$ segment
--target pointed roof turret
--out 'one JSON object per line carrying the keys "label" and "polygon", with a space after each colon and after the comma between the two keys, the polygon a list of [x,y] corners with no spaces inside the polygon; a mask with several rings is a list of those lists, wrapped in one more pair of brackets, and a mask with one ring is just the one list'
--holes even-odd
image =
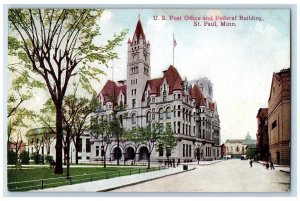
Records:
{"label": "pointed roof turret", "polygon": [[132,42],[133,41],[135,36],[136,36],[138,43],[140,38],[145,39],[146,39],[145,34],[144,34],[142,25],[140,20],[140,16],[139,15],[138,20],[134,34],[133,38]]}

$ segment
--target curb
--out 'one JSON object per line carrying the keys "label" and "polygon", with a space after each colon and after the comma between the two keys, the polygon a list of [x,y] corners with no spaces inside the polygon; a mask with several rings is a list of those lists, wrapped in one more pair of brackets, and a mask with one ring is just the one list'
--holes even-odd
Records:
{"label": "curb", "polygon": [[98,191],[95,192],[106,192],[121,188],[134,185],[150,181],[166,177],[178,174],[183,173],[197,169],[194,167],[194,168],[187,170],[186,170],[179,172],[174,173],[167,175],[166,175],[159,177],[146,180],[142,181],[138,181],[130,184],[127,184],[115,187],[102,190]]}
{"label": "curb", "polygon": [[285,173],[290,174],[290,171],[282,170],[280,170],[280,172],[284,172]]}

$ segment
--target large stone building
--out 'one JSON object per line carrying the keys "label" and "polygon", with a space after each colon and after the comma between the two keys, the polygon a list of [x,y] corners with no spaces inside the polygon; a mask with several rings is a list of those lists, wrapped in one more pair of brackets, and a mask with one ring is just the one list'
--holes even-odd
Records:
{"label": "large stone building", "polygon": [[257,118],[257,127],[256,140],[257,138],[256,145],[256,149],[258,160],[269,161],[269,147],[268,128],[268,108],[260,108],[258,111],[256,118]]}
{"label": "large stone building", "polygon": [[[178,140],[178,143],[171,153],[171,158],[181,159],[181,161],[191,161],[196,160],[196,152],[200,150],[201,160],[211,160],[220,158],[220,123],[216,103],[204,96],[200,87],[196,84],[190,84],[187,80],[183,80],[177,69],[171,65],[164,71],[161,77],[157,78],[151,78],[150,51],[150,42],[146,40],[146,36],[143,30],[142,24],[139,18],[132,39],[128,39],[128,50],[127,77],[125,81],[115,82],[109,79],[100,92],[98,96],[100,104],[100,109],[93,114],[93,118],[105,118],[109,120],[112,118],[112,113],[115,106],[126,105],[126,111],[119,112],[118,117],[122,116],[122,124],[125,129],[130,129],[138,126],[143,127],[149,124],[159,123],[165,126],[169,126]],[[118,157],[123,160],[133,159],[133,144],[128,142],[126,146],[117,146],[116,142],[112,142],[107,149],[106,156],[107,159],[114,160]],[[91,160],[102,160],[102,156],[99,153],[99,149],[102,145],[100,139],[91,138]],[[135,160],[146,160],[148,148],[146,144],[138,147],[137,154]],[[165,151],[159,151],[155,150],[151,155],[151,160],[162,161],[166,159]]]}
{"label": "large stone building", "polygon": [[291,115],[290,92],[291,86],[290,73],[290,69],[285,69],[273,74],[269,99],[268,102],[268,124],[269,146],[269,151],[271,155],[271,162],[278,164],[290,164],[290,145],[291,123]]}

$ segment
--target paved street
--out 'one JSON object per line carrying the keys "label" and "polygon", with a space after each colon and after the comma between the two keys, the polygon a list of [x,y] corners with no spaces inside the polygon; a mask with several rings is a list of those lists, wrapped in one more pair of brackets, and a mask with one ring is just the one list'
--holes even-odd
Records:
{"label": "paved street", "polygon": [[245,161],[235,159],[231,160],[225,161],[211,165],[203,166],[196,166],[197,169],[183,173],[162,178],[138,184],[114,190],[113,192],[284,192],[288,191],[290,179],[287,173],[279,171],[279,167],[274,170],[267,170],[261,165],[257,163],[253,163],[253,167],[250,169],[249,161]]}

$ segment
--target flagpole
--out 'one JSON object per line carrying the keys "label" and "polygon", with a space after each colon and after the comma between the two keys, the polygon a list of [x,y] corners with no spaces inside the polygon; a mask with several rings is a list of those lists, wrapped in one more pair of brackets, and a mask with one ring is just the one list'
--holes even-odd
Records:
{"label": "flagpole", "polygon": [[172,44],[173,48],[173,68],[174,66],[174,32],[173,35],[173,40]]}

